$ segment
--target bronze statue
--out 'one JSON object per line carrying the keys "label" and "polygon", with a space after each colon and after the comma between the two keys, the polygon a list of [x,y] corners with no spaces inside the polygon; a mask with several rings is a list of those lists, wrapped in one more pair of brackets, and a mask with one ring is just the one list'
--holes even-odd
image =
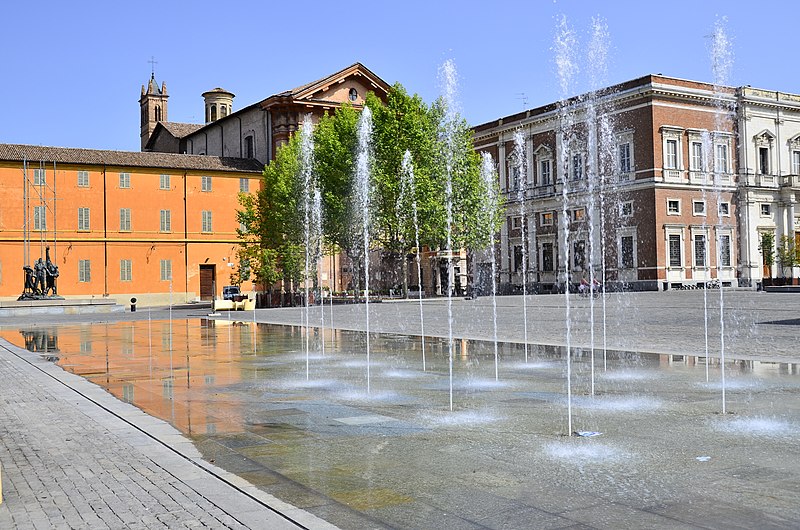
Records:
{"label": "bronze statue", "polygon": [[44,291],[45,295],[57,296],[56,280],[59,275],[58,267],[51,261],[50,256],[49,247],[46,247],[46,259],[45,263],[46,283]]}
{"label": "bronze statue", "polygon": [[59,299],[64,299],[57,294],[57,284],[56,280],[60,274],[57,265],[50,259],[50,248],[46,246],[46,256],[44,262],[41,257],[37,259],[33,267],[26,265],[23,266],[24,276],[24,284],[23,291],[18,300]]}

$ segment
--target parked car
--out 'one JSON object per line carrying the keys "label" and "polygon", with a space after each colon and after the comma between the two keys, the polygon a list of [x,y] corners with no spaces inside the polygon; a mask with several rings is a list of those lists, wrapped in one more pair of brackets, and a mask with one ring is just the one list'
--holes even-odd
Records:
{"label": "parked car", "polygon": [[237,286],[223,286],[222,296],[223,300],[234,300],[241,295],[240,288]]}

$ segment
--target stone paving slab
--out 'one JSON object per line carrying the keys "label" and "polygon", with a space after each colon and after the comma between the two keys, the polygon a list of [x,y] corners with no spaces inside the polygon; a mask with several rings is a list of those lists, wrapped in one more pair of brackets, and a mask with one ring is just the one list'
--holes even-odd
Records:
{"label": "stone paving slab", "polygon": [[4,502],[0,506],[0,528],[175,528],[179,527],[238,528],[334,528],[323,520],[260,491],[250,483],[203,460],[193,444],[167,423],[144,414],[133,406],[120,401],[81,377],[68,373],[37,355],[0,340],[0,461],[3,467]]}

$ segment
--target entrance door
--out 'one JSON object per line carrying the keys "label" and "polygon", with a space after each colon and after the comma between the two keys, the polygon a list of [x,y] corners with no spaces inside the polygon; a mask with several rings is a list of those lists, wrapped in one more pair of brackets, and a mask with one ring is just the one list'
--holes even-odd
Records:
{"label": "entrance door", "polygon": [[200,300],[213,300],[215,296],[216,280],[216,265],[206,265],[200,264]]}

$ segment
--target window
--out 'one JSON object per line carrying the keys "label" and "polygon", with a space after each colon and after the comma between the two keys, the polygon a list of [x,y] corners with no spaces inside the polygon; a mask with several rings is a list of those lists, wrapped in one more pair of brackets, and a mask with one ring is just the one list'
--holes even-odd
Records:
{"label": "window", "polygon": [[665,168],[670,169],[678,169],[678,140],[673,139],[666,140]]}
{"label": "window", "polygon": [[769,155],[769,147],[759,147],[758,159],[759,161],[759,173],[766,175],[770,174]]}
{"label": "window", "polygon": [[771,216],[771,204],[767,203],[761,203],[760,208],[760,212],[762,217],[767,217]]}
{"label": "window", "polygon": [[585,267],[586,257],[586,243],[584,240],[580,240],[573,243],[573,267],[577,269],[579,268],[582,269]]}
{"label": "window", "polygon": [[800,151],[792,151],[792,175],[800,175]]}
{"label": "window", "polygon": [[681,244],[681,236],[678,234],[669,234],[669,267],[682,267]]}
{"label": "window", "polygon": [[42,231],[47,231],[46,218],[46,206],[35,206],[34,209],[33,230]]}
{"label": "window", "polygon": [[228,109],[227,105],[222,104],[220,108],[220,117],[226,117],[228,113]]}
{"label": "window", "polygon": [[720,202],[719,205],[719,215],[722,216],[730,216],[730,203],[726,202]]}
{"label": "window", "polygon": [[160,262],[160,275],[161,281],[172,281],[172,264],[171,260],[166,259],[162,259]]}
{"label": "window", "polygon": [[511,218],[512,223],[512,229],[517,230],[518,230],[522,228],[522,217],[520,216],[516,216]]}
{"label": "window", "polygon": [[88,171],[77,171],[77,187],[89,187],[89,175]]}
{"label": "window", "polygon": [[691,147],[691,169],[695,171],[705,171],[704,162],[704,150],[702,142],[692,142]]}
{"label": "window", "polygon": [[78,231],[90,231],[90,209],[87,207],[79,207],[78,210]]}
{"label": "window", "polygon": [[631,147],[630,143],[624,143],[618,145],[618,151],[619,171],[623,174],[630,173],[632,168],[631,159]]}
{"label": "window", "polygon": [[579,180],[583,178],[583,157],[581,153],[577,153],[572,155],[572,180]]}
{"label": "window", "polygon": [[539,164],[540,174],[540,185],[550,185],[552,181],[552,162],[549,158],[545,160],[541,160]]}
{"label": "window", "polygon": [[171,189],[170,175],[168,174],[161,174],[160,177],[160,184],[159,189],[163,190],[167,190]]}
{"label": "window", "polygon": [[358,97],[358,93],[356,89],[354,88],[350,88],[348,96],[350,101],[352,102],[356,101]]}
{"label": "window", "polygon": [[728,148],[727,144],[716,144],[716,171],[719,173],[729,173],[728,154]]}
{"label": "window", "polygon": [[248,193],[249,191],[249,179],[245,178],[240,178],[239,181],[239,191],[243,193]]}
{"label": "window", "polygon": [[120,173],[119,176],[119,187],[122,189],[127,189],[131,187],[130,180],[130,173]]}
{"label": "window", "polygon": [[695,234],[693,240],[694,238],[694,267],[706,267],[706,238],[705,234]]}
{"label": "window", "polygon": [[254,137],[251,135],[249,135],[244,138],[245,158],[255,158]]}
{"label": "window", "polygon": [[160,232],[171,232],[171,210],[160,210]]}
{"label": "window", "polygon": [[127,282],[132,281],[132,260],[128,259],[121,259],[120,262],[120,281]]}
{"label": "window", "polygon": [[706,204],[705,200],[693,200],[693,215],[698,216],[706,216]]}
{"label": "window", "polygon": [[87,283],[91,281],[91,265],[90,260],[79,260],[78,265],[78,281],[80,282]]}
{"label": "window", "polygon": [[202,176],[201,179],[201,191],[208,192],[212,191],[212,187],[211,178],[210,176]]}
{"label": "window", "polygon": [[540,225],[543,226],[549,226],[553,225],[554,221],[554,216],[553,212],[542,212],[540,215]]}
{"label": "window", "polygon": [[667,199],[667,211],[668,215],[680,215],[681,211],[680,204],[680,199]]}
{"label": "window", "polygon": [[119,231],[131,231],[131,212],[130,208],[120,208],[120,226]]}
{"label": "window", "polygon": [[631,217],[633,214],[633,201],[628,201],[620,203],[620,217]]}
{"label": "window", "polygon": [[46,169],[34,169],[34,178],[33,185],[46,185]]}
{"label": "window", "polygon": [[723,267],[731,267],[731,240],[730,235],[726,234],[719,235],[719,265]]}
{"label": "window", "polygon": [[634,239],[632,235],[625,235],[620,238],[620,264],[621,268],[628,269],[634,268]]}
{"label": "window", "polygon": [[553,243],[542,243],[542,270],[545,272],[553,272],[554,268]]}
{"label": "window", "polygon": [[212,121],[212,122],[217,120],[217,109],[216,104],[212,104],[211,106],[210,115],[210,121]]}
{"label": "window", "polygon": [[585,218],[585,209],[583,208],[579,208],[572,211],[572,215],[573,221],[578,222],[583,221]]}
{"label": "window", "polygon": [[515,245],[514,248],[514,271],[517,272],[521,271],[523,266],[523,250],[521,245]]}
{"label": "window", "polygon": [[202,211],[202,232],[212,232],[212,211]]}
{"label": "window", "polygon": [[510,181],[511,185],[510,190],[521,190],[520,181],[520,168],[517,164],[509,168]]}

